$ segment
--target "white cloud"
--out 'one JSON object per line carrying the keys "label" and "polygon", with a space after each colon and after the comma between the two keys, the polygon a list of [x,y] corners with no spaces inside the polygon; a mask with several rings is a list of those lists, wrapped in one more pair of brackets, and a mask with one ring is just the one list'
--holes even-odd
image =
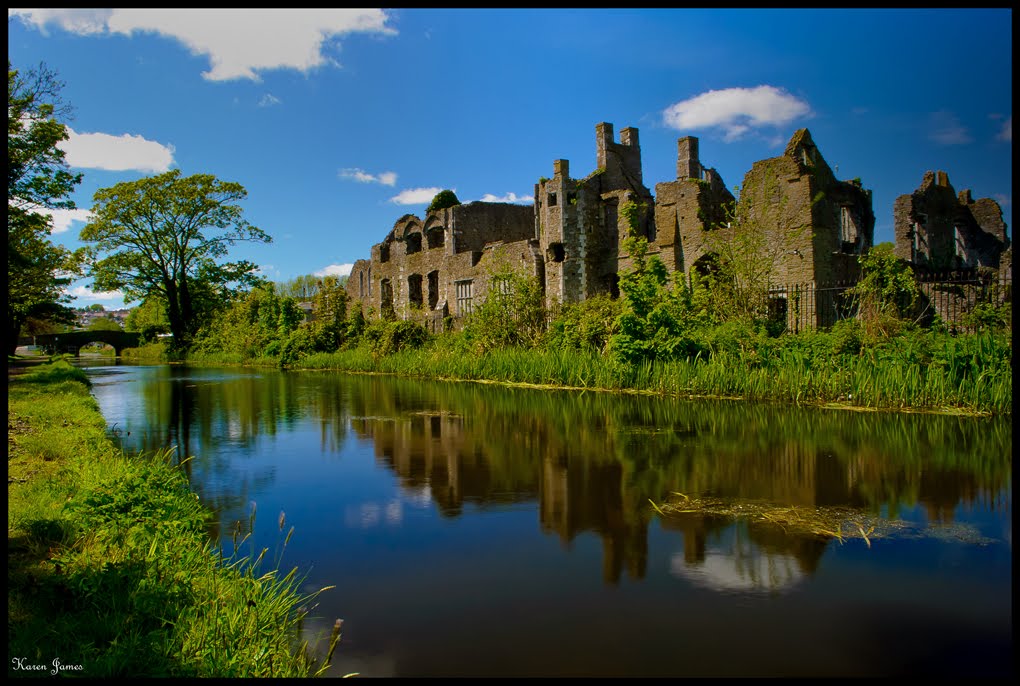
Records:
{"label": "white cloud", "polygon": [[139,135],[126,134],[119,136],[102,133],[78,133],[68,128],[69,139],[57,145],[66,152],[66,161],[70,167],[122,171],[131,170],[162,173],[169,170],[173,162],[174,147],[145,139]]}
{"label": "white cloud", "polygon": [[338,37],[353,33],[396,34],[396,30],[386,24],[390,18],[383,9],[159,9],[68,10],[9,10],[9,17],[14,16],[43,32],[51,25],[80,35],[154,33],[180,41],[193,55],[206,55],[212,68],[202,74],[204,78],[214,81],[237,79],[260,80],[257,71],[276,69],[293,69],[304,72],[328,64],[338,64],[323,54],[323,49]]}
{"label": "white cloud", "polygon": [[534,202],[533,196],[524,196],[518,197],[514,192],[510,192],[500,197],[490,194],[486,194],[481,198],[481,202],[517,203],[530,203]]}
{"label": "white cloud", "polygon": [[65,210],[67,209],[58,209],[56,210],[44,210],[43,212],[51,215],[53,219],[53,226],[52,233],[57,234],[65,232],[69,230],[73,222],[87,223],[91,218],[91,211],[83,209]]}
{"label": "white cloud", "polygon": [[1010,116],[1003,125],[1002,129],[998,135],[997,139],[1002,141],[1011,142],[1012,138],[1012,128],[1011,130],[1012,117]]}
{"label": "white cloud", "polygon": [[120,291],[96,292],[85,286],[78,286],[71,289],[67,289],[67,293],[73,297],[85,300],[108,300],[119,299],[123,302],[124,294]]}
{"label": "white cloud", "polygon": [[346,264],[335,264],[329,265],[322,269],[314,272],[314,275],[322,277],[330,275],[339,276],[345,276],[350,274],[354,264]]}
{"label": "white cloud", "polygon": [[340,178],[352,179],[358,182],[365,183],[377,183],[389,186],[394,186],[397,179],[397,173],[389,171],[380,173],[376,175],[370,174],[359,168],[348,168],[340,170],[339,174]]}
{"label": "white cloud", "polygon": [[670,106],[663,113],[663,119],[666,126],[682,131],[695,129],[720,128],[724,131],[724,139],[728,142],[738,139],[753,128],[785,125],[799,118],[811,116],[812,112],[809,104],[776,87],[763,85],[755,88],[733,88],[709,91]]}
{"label": "white cloud", "polygon": [[70,229],[73,222],[87,223],[91,218],[91,214],[89,210],[81,209],[51,209],[35,205],[29,204],[24,208],[32,213],[50,217],[51,221],[51,232],[54,234],[64,233]]}
{"label": "white cloud", "polygon": [[929,119],[930,131],[929,138],[941,145],[957,145],[970,143],[972,139],[967,128],[961,124],[955,114],[947,111],[940,111],[932,114]]}
{"label": "white cloud", "polygon": [[993,198],[1001,207],[1005,207],[1010,204],[1010,196],[1005,194],[994,194]]}
{"label": "white cloud", "polygon": [[267,107],[279,104],[283,101],[269,93],[265,93],[259,101],[258,106],[261,107]]}
{"label": "white cloud", "polygon": [[390,202],[401,205],[429,204],[433,199],[442,189],[438,187],[430,187],[428,188],[423,188],[405,189],[389,200]]}

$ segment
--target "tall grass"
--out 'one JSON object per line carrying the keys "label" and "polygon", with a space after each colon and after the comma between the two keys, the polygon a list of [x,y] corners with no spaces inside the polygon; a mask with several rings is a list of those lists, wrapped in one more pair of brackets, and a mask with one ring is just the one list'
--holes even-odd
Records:
{"label": "tall grass", "polygon": [[[8,564],[9,656],[21,658],[23,664],[52,665],[53,660],[82,668],[73,675],[93,677],[276,677],[313,675],[326,666],[307,643],[300,643],[300,622],[320,592],[301,594],[296,569],[284,574],[242,557],[225,558],[210,544],[204,524],[210,515],[197,500],[170,450],[147,456],[125,456],[116,450],[106,436],[105,422],[88,390],[84,373],[62,360],[12,379],[8,389],[9,411]],[[26,676],[9,660],[8,676]]]}
{"label": "tall grass", "polygon": [[379,357],[366,347],[303,357],[296,367],[396,374],[404,376],[529,384],[583,389],[622,390],[677,396],[731,397],[799,403],[837,403],[864,408],[957,411],[987,414],[1010,414],[1012,409],[1011,340],[985,333],[957,337],[924,331],[840,353],[837,337],[824,333],[783,337],[746,349],[721,347],[711,354],[700,354],[692,359],[625,363],[594,351],[535,348],[505,348],[476,353],[455,334],[441,335],[422,347]]}

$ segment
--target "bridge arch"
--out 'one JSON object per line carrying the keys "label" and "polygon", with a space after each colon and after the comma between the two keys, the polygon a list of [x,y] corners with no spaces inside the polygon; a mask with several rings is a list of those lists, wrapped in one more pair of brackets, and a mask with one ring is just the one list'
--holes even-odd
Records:
{"label": "bridge arch", "polygon": [[22,344],[32,344],[40,346],[57,353],[73,353],[76,357],[80,355],[80,350],[84,345],[94,342],[102,342],[114,348],[116,356],[120,356],[125,348],[136,347],[140,344],[140,334],[132,332],[95,330],[97,331],[78,331],[50,334],[38,335],[25,340]]}

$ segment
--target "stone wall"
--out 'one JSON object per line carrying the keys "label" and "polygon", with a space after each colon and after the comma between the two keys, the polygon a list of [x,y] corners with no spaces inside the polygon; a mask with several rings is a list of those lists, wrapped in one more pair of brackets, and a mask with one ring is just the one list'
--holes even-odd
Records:
{"label": "stone wall", "polygon": [[[495,246],[516,246],[512,252],[519,257],[515,263],[532,275],[537,275],[533,252],[533,211],[532,207],[503,203],[485,203],[478,202],[451,207],[430,213],[423,220],[412,214],[401,216],[383,242],[373,246],[371,261],[357,260],[345,288],[353,303],[360,304],[368,317],[391,316],[401,319],[416,317],[440,319],[448,315],[459,316],[457,283],[470,282],[470,296],[473,303],[484,297],[488,283],[487,273],[495,266],[486,257],[493,254]],[[461,302],[465,304],[466,290],[461,286]]]}
{"label": "stone wall", "polygon": [[926,171],[920,186],[911,194],[898,196],[894,204],[895,255],[918,269],[933,271],[985,268],[999,269],[1002,252],[1010,245],[999,204],[988,197],[974,201],[968,189],[957,194],[944,171]]}

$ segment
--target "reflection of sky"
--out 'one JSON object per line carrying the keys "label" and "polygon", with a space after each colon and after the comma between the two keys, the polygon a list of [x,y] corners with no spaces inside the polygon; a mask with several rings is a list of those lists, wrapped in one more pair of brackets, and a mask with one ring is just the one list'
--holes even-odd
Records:
{"label": "reflection of sky", "polygon": [[798,567],[796,559],[790,555],[766,553],[755,547],[749,556],[740,557],[731,550],[716,550],[706,551],[705,559],[694,564],[686,562],[682,552],[674,553],[670,561],[670,574],[686,579],[699,586],[722,592],[736,591],[757,592],[772,592],[789,590],[803,579],[804,575]]}

